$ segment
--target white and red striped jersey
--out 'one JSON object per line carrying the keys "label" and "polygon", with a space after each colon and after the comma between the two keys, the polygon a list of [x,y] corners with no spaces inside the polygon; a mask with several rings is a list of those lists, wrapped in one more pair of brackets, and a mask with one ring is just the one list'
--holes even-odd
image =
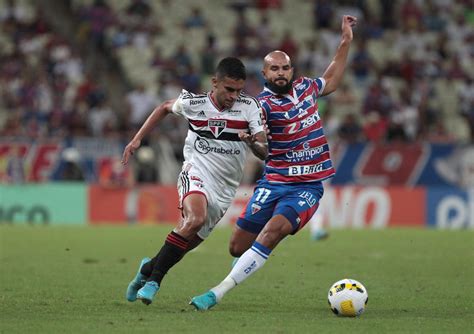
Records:
{"label": "white and red striped jersey", "polygon": [[329,147],[322,126],[318,110],[317,99],[324,89],[326,81],[322,78],[313,79],[301,77],[293,82],[290,94],[280,95],[273,92],[266,86],[258,98],[266,117],[272,138],[269,142],[269,156],[266,162],[264,176],[269,182],[286,183],[321,181],[333,176],[335,172],[330,156]]}
{"label": "white and red striped jersey", "polygon": [[238,138],[239,131],[244,131],[255,134],[264,130],[261,119],[261,109],[258,100],[242,93],[230,109],[219,110],[212,99],[210,93],[197,95],[183,90],[173,106],[173,113],[182,116],[188,120],[189,128],[183,151],[185,160],[184,165],[190,164],[208,177],[208,181],[215,182],[220,189],[237,188],[243,176],[243,169],[248,149],[247,145]]}

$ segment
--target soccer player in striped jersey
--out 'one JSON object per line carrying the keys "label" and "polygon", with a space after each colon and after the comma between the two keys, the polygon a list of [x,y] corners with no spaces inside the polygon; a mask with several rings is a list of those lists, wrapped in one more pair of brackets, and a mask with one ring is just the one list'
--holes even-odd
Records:
{"label": "soccer player in striped jersey", "polygon": [[218,64],[215,75],[212,79],[212,91],[206,94],[197,95],[183,90],[179,98],[164,102],[154,110],[125,149],[123,155],[123,163],[127,163],[130,157],[140,145],[141,141],[167,114],[172,113],[184,117],[190,124],[183,151],[185,160],[177,182],[183,219],[173,231],[169,233],[161,249],[154,258],[144,258],[136,275],[127,288],[126,299],[132,302],[139,298],[145,304],[150,304],[161,285],[162,280],[168,271],[172,267],[184,256],[186,252],[200,244],[210,233],[229,207],[242,177],[248,147],[259,158],[263,160],[268,156],[268,146],[259,103],[256,99],[242,93],[246,77],[245,67],[238,58],[229,57],[224,59]]}
{"label": "soccer player in striped jersey", "polygon": [[227,277],[219,284],[204,294],[192,298],[191,303],[197,310],[206,310],[219,303],[227,292],[242,282],[263,266],[273,250],[283,238],[298,231],[306,224],[316,211],[323,193],[322,181],[333,176],[335,172],[330,156],[328,144],[323,132],[321,121],[318,112],[317,97],[332,93],[338,87],[343,75],[351,42],[353,38],[352,27],[358,22],[354,16],[344,16],[342,20],[342,32],[341,41],[334,57],[322,77],[314,79],[303,77],[293,80],[293,69],[290,58],[283,51],[272,51],[264,59],[263,75],[267,83],[258,98],[263,108],[271,135],[269,143],[269,156],[266,161],[264,176],[259,180],[253,195],[236,224],[230,243],[230,253],[236,257],[240,257]]}

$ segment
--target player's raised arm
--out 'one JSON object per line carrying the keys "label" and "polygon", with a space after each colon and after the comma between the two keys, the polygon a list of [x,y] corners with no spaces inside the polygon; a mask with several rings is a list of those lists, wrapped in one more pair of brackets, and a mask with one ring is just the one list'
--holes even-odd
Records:
{"label": "player's raised arm", "polygon": [[239,138],[247,144],[250,148],[255,156],[264,161],[268,156],[268,146],[267,137],[265,131],[261,131],[253,135],[247,133],[240,130],[239,134]]}
{"label": "player's raised arm", "polygon": [[356,26],[357,18],[349,15],[344,15],[342,21],[342,28],[341,41],[336,52],[335,56],[323,75],[326,82],[326,84],[322,95],[327,95],[333,92],[337,89],[342,78],[347,60],[349,50],[353,37],[352,27]]}
{"label": "player's raised arm", "polygon": [[139,130],[125,148],[123,153],[122,162],[123,164],[127,164],[130,157],[139,148],[141,144],[141,140],[168,114],[172,112],[172,109],[176,99],[172,100],[169,100],[156,107],[153,111],[148,117]]}

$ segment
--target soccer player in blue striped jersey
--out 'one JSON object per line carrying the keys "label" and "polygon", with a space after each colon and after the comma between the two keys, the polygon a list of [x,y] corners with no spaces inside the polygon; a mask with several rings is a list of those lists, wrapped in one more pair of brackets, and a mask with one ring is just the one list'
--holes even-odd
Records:
{"label": "soccer player in blue striped jersey", "polygon": [[221,283],[202,295],[192,298],[191,303],[197,310],[207,310],[220,302],[226,293],[249,277],[263,266],[278,243],[287,236],[300,230],[310,219],[316,211],[323,193],[322,181],[333,176],[335,172],[330,156],[329,147],[324,134],[318,111],[317,98],[335,92],[341,81],[353,36],[352,29],[357,21],[356,17],[345,15],[342,20],[342,28],[341,41],[334,57],[322,77],[315,78],[301,77],[293,80],[293,68],[289,56],[281,51],[272,51],[264,59],[263,75],[266,81],[265,87],[258,98],[264,112],[271,135],[269,143],[269,156],[266,161],[264,176],[259,180],[253,195],[236,224],[230,243],[230,253],[236,257],[240,257],[229,274]]}

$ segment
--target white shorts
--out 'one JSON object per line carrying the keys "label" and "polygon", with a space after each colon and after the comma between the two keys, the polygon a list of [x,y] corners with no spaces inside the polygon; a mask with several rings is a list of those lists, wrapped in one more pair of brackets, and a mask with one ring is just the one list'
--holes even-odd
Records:
{"label": "white shorts", "polygon": [[230,206],[232,202],[235,193],[235,189],[226,189],[227,191],[223,192],[221,188],[214,183],[210,181],[210,178],[193,166],[189,165],[185,165],[179,175],[177,185],[179,197],[179,206],[181,209],[183,205],[183,201],[187,195],[194,193],[202,193],[206,198],[208,203],[206,220],[204,225],[197,233],[202,240],[206,239]]}

